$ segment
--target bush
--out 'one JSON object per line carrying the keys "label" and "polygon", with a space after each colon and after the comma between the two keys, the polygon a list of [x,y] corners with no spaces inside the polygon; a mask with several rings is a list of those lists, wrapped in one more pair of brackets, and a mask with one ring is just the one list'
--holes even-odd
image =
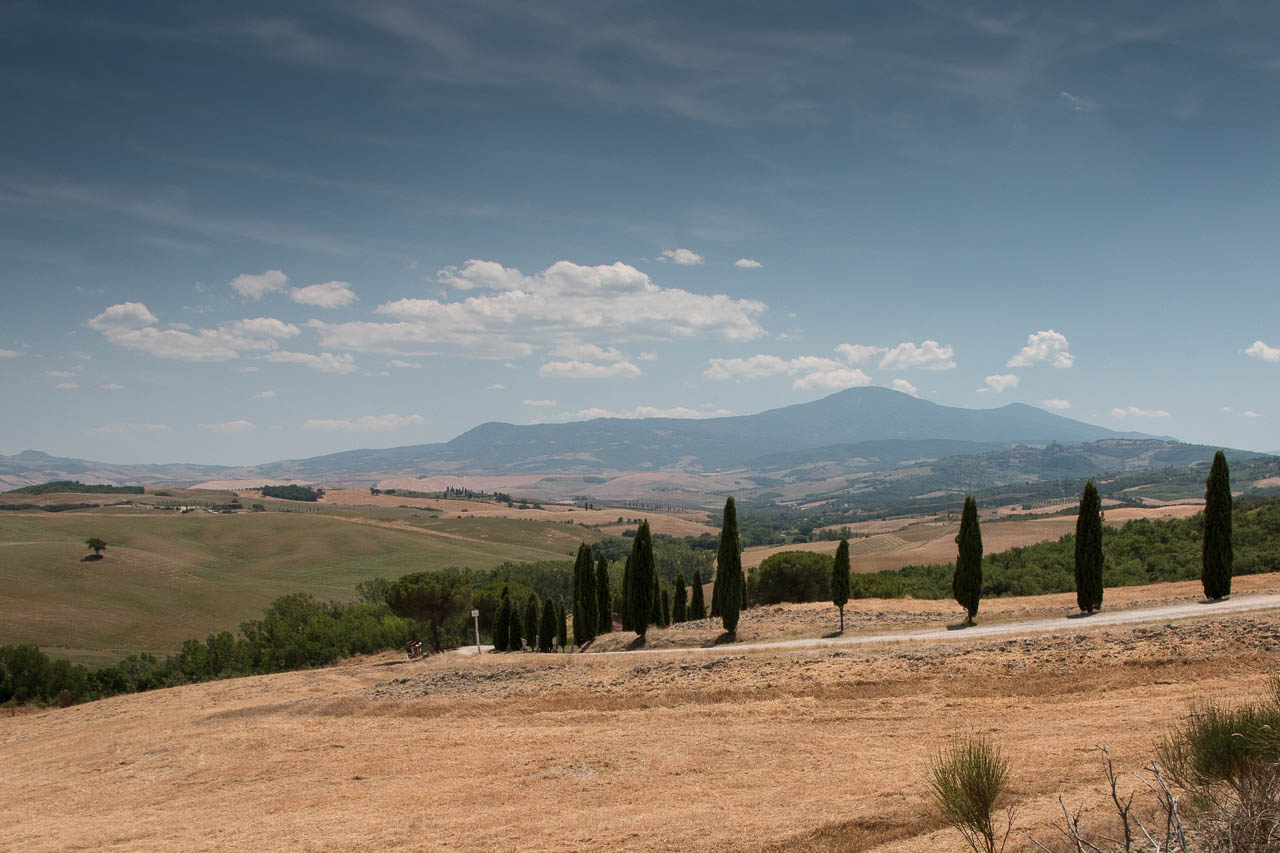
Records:
{"label": "bush", "polygon": [[993,853],[1004,848],[1004,839],[997,845],[994,812],[1008,786],[1010,777],[1008,761],[997,747],[983,736],[971,736],[956,741],[932,757],[928,773],[928,785],[934,805],[945,821],[960,832],[970,848],[978,853]]}
{"label": "bush", "polygon": [[830,556],[806,551],[788,551],[773,555],[762,562],[756,574],[755,593],[759,604],[793,603],[830,600],[830,586],[833,560]]}

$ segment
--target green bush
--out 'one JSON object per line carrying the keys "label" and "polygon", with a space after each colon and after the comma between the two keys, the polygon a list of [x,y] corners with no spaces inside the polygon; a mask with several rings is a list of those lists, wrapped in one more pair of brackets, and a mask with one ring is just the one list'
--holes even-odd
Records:
{"label": "green bush", "polygon": [[755,574],[755,596],[759,604],[793,603],[830,600],[830,588],[833,560],[830,556],[808,551],[786,551],[771,556],[764,560]]}

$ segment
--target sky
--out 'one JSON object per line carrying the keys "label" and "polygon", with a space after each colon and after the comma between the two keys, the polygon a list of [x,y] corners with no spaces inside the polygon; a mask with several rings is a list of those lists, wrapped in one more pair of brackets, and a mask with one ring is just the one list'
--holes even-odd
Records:
{"label": "sky", "polygon": [[485,421],[529,423],[612,417],[744,415],[863,385],[883,385],[945,405],[985,408],[1021,402],[1108,427],[1250,450],[1280,451],[1280,6],[1266,3],[648,3],[463,0],[447,3],[17,3],[0,8],[0,454],[32,449],[105,461],[252,464],[350,449],[444,441]]}

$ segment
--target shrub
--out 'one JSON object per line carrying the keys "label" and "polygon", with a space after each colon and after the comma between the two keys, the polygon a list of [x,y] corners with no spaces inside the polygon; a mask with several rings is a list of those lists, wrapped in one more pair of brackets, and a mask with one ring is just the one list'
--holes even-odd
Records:
{"label": "shrub", "polygon": [[931,758],[928,774],[928,786],[934,805],[945,821],[960,832],[968,846],[977,853],[994,853],[1003,849],[1008,830],[997,847],[994,813],[1008,786],[1010,777],[1009,764],[997,746],[982,736],[970,736],[954,741]]}
{"label": "shrub", "polygon": [[756,593],[760,604],[794,603],[830,600],[833,558],[822,554],[804,551],[785,551],[771,556],[762,562],[756,574]]}

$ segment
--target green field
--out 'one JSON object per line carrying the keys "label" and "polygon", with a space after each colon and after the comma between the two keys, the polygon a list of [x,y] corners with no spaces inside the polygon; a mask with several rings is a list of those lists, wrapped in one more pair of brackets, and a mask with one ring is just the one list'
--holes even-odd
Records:
{"label": "green field", "polygon": [[[497,518],[437,519],[406,510],[345,508],[316,513],[259,512],[223,515],[115,508],[73,512],[0,515],[0,644],[35,643],[53,655],[88,664],[105,664],[139,651],[174,653],[184,639],[235,628],[279,595],[305,591],[321,599],[351,599],[356,583],[379,576],[393,579],[408,572],[453,567],[487,569],[507,560],[568,560],[581,540],[594,541],[600,534],[575,526]],[[86,562],[84,540],[94,535],[109,542],[102,561]],[[415,529],[398,529],[369,522],[409,524]]]}

